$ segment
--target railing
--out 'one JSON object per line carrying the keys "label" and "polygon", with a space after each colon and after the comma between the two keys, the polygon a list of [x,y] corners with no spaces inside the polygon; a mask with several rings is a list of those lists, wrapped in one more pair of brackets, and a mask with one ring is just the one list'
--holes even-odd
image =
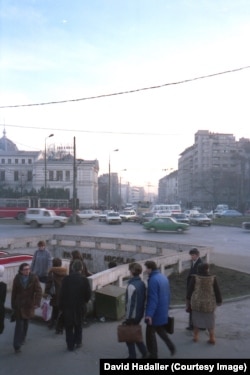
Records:
{"label": "railing", "polygon": [[[179,272],[188,267],[190,256],[188,252],[191,247],[195,247],[198,245],[190,244],[181,244],[153,241],[133,239],[103,237],[62,235],[54,235],[52,236],[42,236],[26,238],[8,239],[0,239],[0,248],[5,248],[10,253],[26,253],[33,254],[37,247],[37,242],[41,239],[45,239],[50,250],[53,256],[61,257],[65,266],[69,265],[69,259],[72,249],[77,249],[82,252],[83,250],[86,255],[95,256],[96,262],[99,262],[100,271],[96,271],[89,279],[92,291],[102,288],[104,286],[112,283],[118,286],[124,286],[124,282],[129,276],[128,263],[135,257],[137,262],[144,265],[146,259],[150,259],[155,261],[161,270],[161,272],[168,274],[174,271]],[[106,269],[104,261],[106,254],[114,254],[121,260],[124,253],[127,257],[123,264],[111,269]],[[7,265],[4,275],[5,281],[10,289],[15,275],[17,272],[19,264]],[[212,248],[208,247],[199,246],[201,256],[208,262]],[[90,256],[87,260],[89,266],[91,261]],[[66,260],[64,254],[69,255]]]}

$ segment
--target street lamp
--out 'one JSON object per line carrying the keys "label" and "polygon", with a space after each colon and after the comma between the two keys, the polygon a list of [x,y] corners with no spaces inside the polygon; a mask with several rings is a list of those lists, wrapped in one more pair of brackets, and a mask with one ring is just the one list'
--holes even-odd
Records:
{"label": "street lamp", "polygon": [[[108,208],[110,211],[111,205],[111,195],[110,197],[111,193],[111,172],[110,157],[110,152],[109,155],[109,167],[108,172],[109,170],[109,174],[108,179],[109,177],[108,186]],[[114,149],[113,152],[117,152],[120,150],[118,149]]]}
{"label": "street lamp", "polygon": [[[121,182],[121,178],[122,178],[120,175],[120,185],[119,183],[120,191],[120,204],[122,207],[122,195]],[[122,171],[120,172],[127,171],[127,169],[122,169],[124,170],[120,170]]]}
{"label": "street lamp", "polygon": [[45,144],[44,161],[44,180],[45,194],[45,198],[47,195],[47,156],[46,141],[47,139],[54,136],[54,134],[51,134],[45,138]]}

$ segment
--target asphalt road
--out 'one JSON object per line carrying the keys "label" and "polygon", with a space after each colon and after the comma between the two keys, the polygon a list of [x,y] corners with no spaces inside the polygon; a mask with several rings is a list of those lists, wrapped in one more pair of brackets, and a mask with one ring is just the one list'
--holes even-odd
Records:
{"label": "asphalt road", "polygon": [[71,225],[67,225],[63,228],[54,228],[50,226],[33,229],[20,223],[15,222],[12,224],[2,224],[0,220],[0,235],[2,238],[23,237],[34,235],[62,233],[64,234],[87,235],[127,238],[144,239],[190,244],[190,246],[209,246],[213,248],[213,252],[210,260],[218,265],[237,269],[244,272],[250,272],[250,261],[249,263],[250,249],[249,245],[250,239],[250,231],[245,231],[240,228],[232,227],[215,226],[207,227],[199,227],[191,226],[189,231],[181,234],[161,232],[153,233],[147,231],[143,229],[142,225],[135,223],[122,223],[122,225],[108,225],[97,220],[87,220],[83,224]]}

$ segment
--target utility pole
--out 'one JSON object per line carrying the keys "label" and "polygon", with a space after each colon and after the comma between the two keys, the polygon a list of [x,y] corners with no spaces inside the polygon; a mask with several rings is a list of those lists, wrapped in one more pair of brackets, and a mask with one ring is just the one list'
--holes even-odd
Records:
{"label": "utility pole", "polygon": [[75,136],[73,139],[73,192],[72,207],[73,211],[72,220],[73,224],[76,224],[76,202],[77,198],[76,183],[77,174],[76,171],[76,145]]}

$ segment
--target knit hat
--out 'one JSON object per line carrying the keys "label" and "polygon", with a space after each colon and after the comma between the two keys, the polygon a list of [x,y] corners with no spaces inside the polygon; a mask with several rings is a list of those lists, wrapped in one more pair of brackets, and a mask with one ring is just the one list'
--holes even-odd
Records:
{"label": "knit hat", "polygon": [[4,266],[0,265],[0,277],[3,277],[4,271]]}

